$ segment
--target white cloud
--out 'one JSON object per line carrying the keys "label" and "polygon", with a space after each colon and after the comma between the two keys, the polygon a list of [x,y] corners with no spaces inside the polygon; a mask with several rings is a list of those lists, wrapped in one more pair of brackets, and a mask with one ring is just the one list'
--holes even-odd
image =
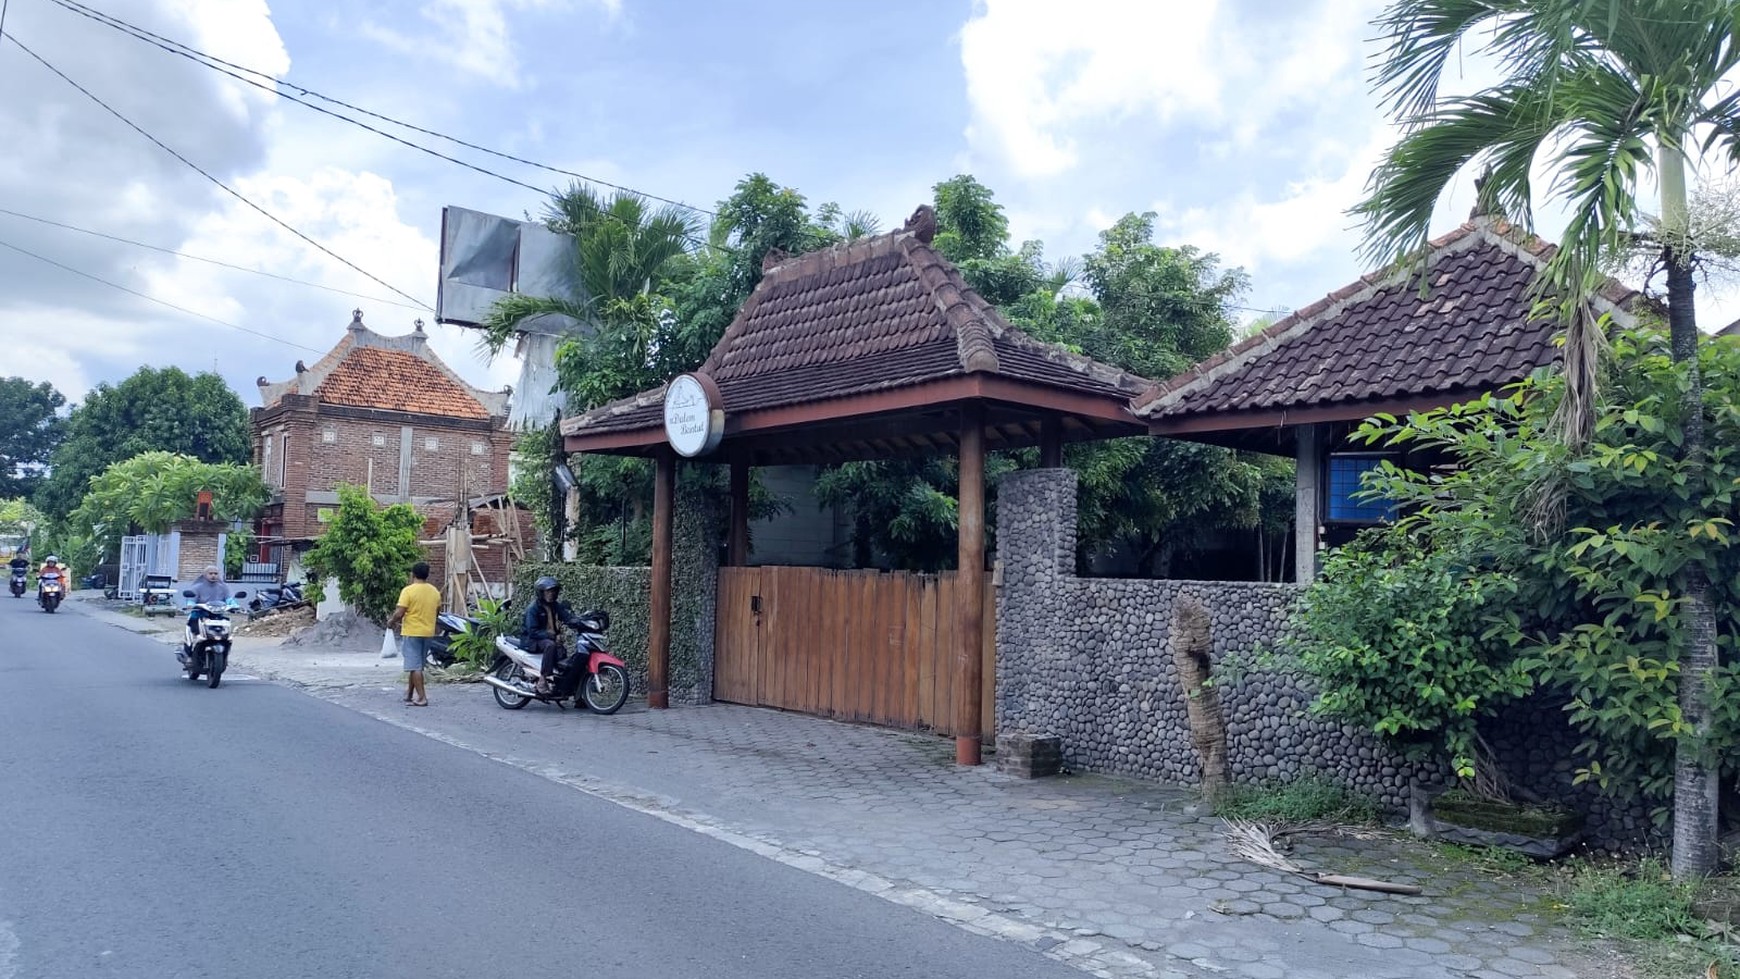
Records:
{"label": "white cloud", "polygon": [[[441,61],[460,71],[509,89],[521,87],[524,83],[509,21],[512,12],[553,9],[565,6],[565,0],[429,0],[419,11],[432,30],[421,34],[409,33],[367,21],[359,26],[362,33],[402,53]],[[621,13],[621,0],[593,0],[613,20]]]}
{"label": "white cloud", "polygon": [[959,39],[971,115],[967,136],[971,145],[1027,178],[1044,178],[1068,171],[1082,160],[1082,140],[1111,124],[1166,125],[1187,119],[1233,135],[1238,145],[1252,146],[1266,123],[1295,104],[1324,98],[1326,86],[1344,85],[1359,60],[1362,28],[1379,6],[1377,0],[1319,0],[1290,6],[1283,16],[1269,5],[1233,0],[1157,3],[1147,0],[1083,0],[1063,14],[1047,0],[979,0]]}
{"label": "white cloud", "polygon": [[[1143,0],[1079,0],[1066,15],[1046,0],[979,0],[973,18],[961,30],[961,54],[973,116],[967,139],[977,148],[1001,155],[1019,174],[1044,177],[1068,170],[1078,162],[1078,151],[1069,129],[1084,117],[1120,116],[1147,108],[1163,119],[1179,111],[1214,111],[1221,99],[1219,79],[1207,60],[1209,35],[1218,0],[1184,4],[1158,4]],[[1168,37],[1166,56],[1157,56],[1154,38]]]}
{"label": "white cloud", "polygon": [[1220,254],[1225,264],[1241,266],[1256,274],[1274,266],[1300,262],[1325,252],[1350,255],[1357,251],[1360,234],[1354,218],[1345,212],[1362,198],[1368,176],[1390,144],[1394,133],[1382,126],[1362,145],[1351,147],[1332,145],[1318,149],[1323,162],[1315,174],[1285,183],[1280,194],[1265,198],[1249,190],[1214,202],[1212,206],[1195,206],[1173,213],[1162,204],[1163,226],[1183,240]]}

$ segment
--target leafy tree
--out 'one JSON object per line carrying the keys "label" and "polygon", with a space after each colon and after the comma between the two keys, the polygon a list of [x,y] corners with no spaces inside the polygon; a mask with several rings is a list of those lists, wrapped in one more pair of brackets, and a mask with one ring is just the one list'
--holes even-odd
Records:
{"label": "leafy tree", "polygon": [[0,535],[13,536],[27,536],[35,529],[43,526],[45,522],[43,515],[26,499],[20,497],[0,500]]}
{"label": "leafy tree", "polygon": [[363,487],[342,484],[338,489],[339,505],[331,525],[305,557],[306,565],[320,578],[332,577],[338,580],[340,597],[373,622],[383,623],[392,611],[412,565],[423,558],[416,539],[424,520],[409,503],[380,507]]}
{"label": "leafy tree", "polygon": [[30,495],[41,480],[43,471],[64,433],[65,422],[56,414],[65,403],[64,396],[47,382],[32,382],[20,377],[0,378],[0,499]]}
{"label": "leafy tree", "polygon": [[[1373,174],[1366,199],[1354,210],[1366,221],[1369,252],[1382,263],[1405,257],[1422,244],[1444,189],[1470,164],[1485,167],[1481,198],[1531,226],[1536,190],[1533,174],[1544,155],[1556,174],[1549,192],[1571,215],[1541,282],[1567,326],[1565,366],[1570,383],[1559,405],[1568,445],[1581,447],[1593,433],[1600,328],[1586,304],[1604,262],[1640,245],[1654,251],[1664,272],[1673,358],[1684,365],[1682,440],[1671,448],[1694,483],[1709,454],[1693,300],[1700,247],[1688,216],[1687,155],[1700,149],[1740,160],[1740,98],[1723,88],[1740,59],[1735,33],[1740,7],[1734,0],[1395,0],[1378,22],[1388,41],[1376,78],[1404,133]],[[1680,707],[1690,734],[1677,741],[1673,866],[1676,877],[1699,877],[1715,871],[1719,857],[1718,768],[1710,745],[1712,714],[1711,676],[1719,664],[1714,588],[1702,563],[1686,562],[1667,586],[1686,623],[1667,659],[1678,678]],[[1459,65],[1465,40],[1493,54],[1504,76],[1471,96],[1442,97],[1438,83]],[[1651,174],[1659,191],[1659,221],[1647,221],[1637,195],[1640,181]],[[1562,473],[1543,473],[1548,492],[1536,520],[1551,523],[1563,485]]]}
{"label": "leafy tree", "polygon": [[1146,377],[1164,379],[1225,348],[1233,338],[1232,308],[1248,289],[1249,278],[1241,269],[1222,270],[1217,256],[1189,246],[1170,248],[1153,243],[1155,214],[1127,214],[1099,235],[1099,247],[1084,260],[1085,280],[1103,310],[1095,332],[1079,338],[1083,346],[1099,352],[1091,355]]}
{"label": "leafy tree", "polygon": [[251,445],[246,407],[220,376],[209,372],[191,376],[175,366],[161,369],[144,367],[117,385],[100,384],[70,413],[65,439],[52,454],[52,472],[36,492],[35,503],[52,519],[63,519],[81,504],[91,479],[113,464],[155,450],[183,454],[208,463],[247,463],[251,455]]}
{"label": "leafy tree", "polygon": [[[1689,739],[1708,746],[1719,777],[1740,774],[1740,667],[1732,653],[1740,636],[1740,549],[1730,545],[1740,514],[1740,456],[1730,448],[1740,439],[1740,344],[1726,340],[1700,345],[1698,367],[1706,387],[1711,453],[1695,462],[1679,455],[1691,417],[1680,395],[1693,368],[1672,358],[1670,339],[1655,331],[1616,336],[1590,441],[1581,451],[1565,445],[1556,421],[1570,383],[1562,373],[1544,372],[1503,396],[1366,425],[1358,437],[1457,461],[1440,472],[1415,472],[1388,465],[1368,480],[1368,491],[1395,501],[1408,514],[1383,533],[1382,567],[1365,557],[1337,558],[1305,603],[1324,612],[1308,621],[1317,647],[1393,653],[1389,667],[1347,672],[1319,671],[1336,708],[1366,704],[1373,713],[1403,716],[1402,726],[1456,738],[1467,729],[1449,723],[1461,697],[1476,694],[1475,714],[1501,703],[1492,696],[1516,693],[1514,668],[1566,700],[1569,720],[1584,736],[1578,780],[1593,780],[1610,791],[1664,803],[1678,796],[1674,775],[1679,746]],[[1709,674],[1715,706],[1700,730],[1679,694],[1678,653],[1686,633],[1697,627],[1694,605],[1673,585],[1694,566],[1716,587],[1717,641],[1725,653]],[[1543,533],[1530,504],[1543,471],[1565,474],[1565,520]],[[1409,631],[1416,652],[1398,652],[1398,628]],[[1357,710],[1341,716],[1369,723]]]}
{"label": "leafy tree", "polygon": [[1494,610],[1515,600],[1517,581],[1502,571],[1468,568],[1454,551],[1423,549],[1413,536],[1380,532],[1334,552],[1301,600],[1294,622],[1298,632],[1294,653],[1303,671],[1314,679],[1318,692],[1311,712],[1356,724],[1409,754],[1436,753],[1463,779],[1474,779],[1485,759],[1479,726],[1534,689],[1534,680],[1516,646],[1488,628]]}
{"label": "leafy tree", "polygon": [[213,516],[224,521],[251,518],[271,495],[256,469],[250,465],[205,463],[192,456],[154,450],[114,463],[92,480],[84,499],[62,524],[64,530],[96,541],[102,553],[111,553],[120,536],[135,528],[148,533],[165,533],[174,523],[194,517],[200,492],[212,492]]}

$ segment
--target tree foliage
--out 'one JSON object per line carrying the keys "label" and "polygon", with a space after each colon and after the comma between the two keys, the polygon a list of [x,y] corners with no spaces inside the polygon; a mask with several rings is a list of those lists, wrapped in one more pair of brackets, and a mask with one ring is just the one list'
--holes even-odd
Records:
{"label": "tree foliage", "polygon": [[412,565],[424,557],[417,541],[424,520],[411,505],[402,503],[381,507],[362,486],[342,485],[338,487],[339,507],[326,532],[304,558],[309,569],[320,578],[336,578],[341,598],[370,620],[382,624],[392,611]]}
{"label": "tree foliage", "polygon": [[64,529],[96,540],[105,554],[111,552],[119,537],[135,528],[147,533],[165,533],[173,524],[194,517],[199,493],[212,492],[213,517],[225,521],[251,518],[269,498],[269,491],[252,465],[207,463],[188,455],[153,450],[113,464],[92,480],[82,503],[66,518]]}
{"label": "tree foliage", "polygon": [[[1369,550],[1338,557],[1308,595],[1306,621],[1324,696],[1320,708],[1380,730],[1373,718],[1401,717],[1392,727],[1443,736],[1457,752],[1468,730],[1455,695],[1475,696],[1471,716],[1477,719],[1523,689],[1515,669],[1566,700],[1569,719],[1581,734],[1579,779],[1662,803],[1673,797],[1675,754],[1682,743],[1695,740],[1709,764],[1731,779],[1740,769],[1740,550],[1731,546],[1740,508],[1740,344],[1713,339],[1698,348],[1710,422],[1711,451],[1696,466],[1680,458],[1687,418],[1680,396],[1691,367],[1672,358],[1667,337],[1653,331],[1617,335],[1588,451],[1574,452],[1557,437],[1553,422],[1566,388],[1562,373],[1541,374],[1501,397],[1365,425],[1359,435],[1374,444],[1411,447],[1458,460],[1456,467],[1422,473],[1388,465],[1367,480],[1370,491],[1398,502],[1407,513]],[[1695,566],[1715,585],[1719,662],[1711,672],[1714,708],[1708,733],[1701,736],[1685,715],[1678,694],[1684,632],[1692,626],[1681,572]],[[1527,506],[1545,479],[1561,484],[1566,502],[1563,523],[1543,530]],[[1421,691],[1442,690],[1450,700],[1423,711]],[[1403,645],[1424,645],[1424,654],[1408,655]]]}
{"label": "tree foliage", "polygon": [[57,414],[65,402],[64,396],[47,382],[32,382],[21,377],[0,378],[0,499],[30,495],[39,483],[54,450],[64,435],[65,422]]}
{"label": "tree foliage", "polygon": [[[1567,326],[1559,429],[1568,446],[1581,447],[1594,436],[1602,330],[1588,299],[1600,287],[1602,267],[1643,240],[1653,246],[1665,279],[1672,354],[1687,370],[1679,392],[1685,422],[1673,455],[1695,469],[1707,454],[1693,277],[1700,261],[1687,187],[1690,156],[1712,154],[1732,167],[1740,158],[1740,96],[1730,91],[1730,76],[1740,64],[1740,5],[1733,0],[1395,0],[1378,22],[1388,44],[1378,61],[1376,80],[1403,132],[1372,176],[1367,197],[1354,211],[1366,220],[1368,252],[1383,262],[1406,257],[1423,244],[1435,209],[1449,183],[1470,164],[1485,168],[1477,190],[1488,210],[1510,214],[1532,227],[1539,164],[1550,166],[1548,192],[1568,213],[1565,229],[1539,280],[1540,294]],[[1690,626],[1676,633],[1679,694],[1685,723],[1701,736],[1679,739],[1673,869],[1682,879],[1707,875],[1719,864],[1719,787],[1701,739],[1715,722],[1711,678],[1719,663],[1716,584],[1703,578],[1703,566],[1692,561],[1673,584]],[[1468,96],[1442,97],[1438,88],[1446,72],[1456,71],[1468,39],[1476,39],[1501,68],[1498,80]],[[1559,511],[1558,483],[1538,498],[1537,521],[1550,522]],[[1659,219],[1646,215],[1638,190],[1651,181],[1659,191]]]}
{"label": "tree foliage", "polygon": [[52,472],[37,491],[35,502],[52,519],[63,519],[81,504],[92,478],[112,465],[146,452],[161,451],[187,455],[206,463],[245,463],[250,459],[251,445],[246,407],[219,375],[207,372],[192,376],[176,367],[160,368],[143,367],[117,385],[100,384],[69,414],[65,439],[52,454]]}

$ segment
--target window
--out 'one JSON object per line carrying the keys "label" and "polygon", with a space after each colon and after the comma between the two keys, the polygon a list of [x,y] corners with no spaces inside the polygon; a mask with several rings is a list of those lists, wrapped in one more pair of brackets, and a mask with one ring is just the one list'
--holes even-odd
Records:
{"label": "window", "polygon": [[268,433],[262,440],[262,450],[261,467],[264,478],[275,485],[281,487],[281,480],[276,480],[276,472],[273,466],[273,453],[274,441],[272,435]]}
{"label": "window", "polygon": [[479,441],[473,441],[471,444],[471,454],[475,456],[482,456],[486,454],[487,448],[486,443]]}
{"label": "window", "polygon": [[1328,467],[1326,519],[1330,521],[1372,523],[1390,519],[1394,513],[1394,503],[1387,501],[1369,499],[1357,496],[1362,490],[1361,481],[1363,474],[1377,470],[1387,457],[1382,455],[1336,454],[1329,457]]}
{"label": "window", "polygon": [[439,451],[439,439],[434,437],[427,437],[425,440],[425,450],[431,452]]}
{"label": "window", "polygon": [[336,442],[336,432],[331,428],[322,430],[321,439],[323,443],[331,444]]}
{"label": "window", "polygon": [[289,453],[289,435],[283,435],[280,442],[280,452],[278,476],[278,486],[287,487],[287,464]]}

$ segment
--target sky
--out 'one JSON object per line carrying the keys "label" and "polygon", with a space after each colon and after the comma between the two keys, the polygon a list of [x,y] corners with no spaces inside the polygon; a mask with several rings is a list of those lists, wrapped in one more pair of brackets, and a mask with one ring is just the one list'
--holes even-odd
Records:
{"label": "sky", "polygon": [[[1016,240],[1041,239],[1050,258],[1091,251],[1098,233],[1126,212],[1154,211],[1162,245],[1195,245],[1250,273],[1242,318],[1304,306],[1364,273],[1350,208],[1394,133],[1368,85],[1376,0],[1072,0],[1067,17],[1050,0],[744,0],[729,4],[672,0],[88,0],[89,8],[295,86],[529,160],[710,209],[750,171],[896,227],[944,178],[971,172],[1006,206]],[[249,405],[258,405],[256,377],[278,382],[337,343],[356,308],[373,330],[396,335],[425,319],[436,351],[473,384],[498,389],[518,376],[511,359],[481,360],[472,332],[434,322],[440,210],[449,204],[516,217],[540,213],[544,194],[421,153],[226,77],[47,0],[7,0],[0,63],[0,228],[0,375],[50,381],[73,401],[146,365],[220,371]],[[398,130],[408,137],[545,191],[570,178]],[[1466,216],[1473,188],[1458,184],[1440,205],[1440,234]],[[177,160],[26,53],[27,48],[189,162]],[[343,260],[322,252],[201,176],[191,163]],[[1706,329],[1728,321],[1731,296],[1703,308]],[[276,279],[183,256],[220,260]]]}

